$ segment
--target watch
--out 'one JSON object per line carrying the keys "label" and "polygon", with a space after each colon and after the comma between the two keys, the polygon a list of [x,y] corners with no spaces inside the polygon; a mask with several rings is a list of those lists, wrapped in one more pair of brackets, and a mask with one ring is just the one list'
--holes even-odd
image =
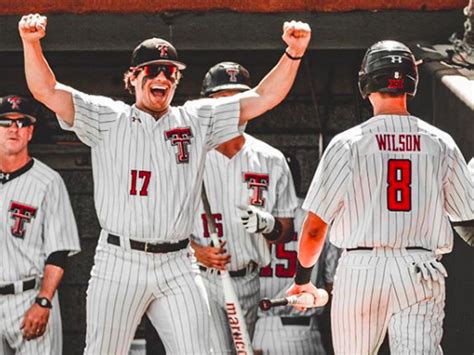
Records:
{"label": "watch", "polygon": [[48,298],[44,297],[36,297],[35,299],[35,303],[39,305],[41,307],[51,309],[52,307],[52,305]]}

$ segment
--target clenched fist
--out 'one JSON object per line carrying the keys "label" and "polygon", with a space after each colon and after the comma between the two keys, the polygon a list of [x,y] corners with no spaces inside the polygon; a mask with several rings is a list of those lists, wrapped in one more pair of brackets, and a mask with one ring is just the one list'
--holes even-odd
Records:
{"label": "clenched fist", "polygon": [[46,34],[47,18],[46,16],[42,16],[38,14],[31,14],[23,16],[20,20],[18,26],[20,35],[23,41],[29,42],[33,42],[38,41],[43,38]]}
{"label": "clenched fist", "polygon": [[302,57],[305,51],[308,46],[311,36],[311,30],[310,26],[306,23],[299,21],[291,21],[283,23],[283,33],[282,38],[288,46],[287,50],[289,54],[295,57]]}

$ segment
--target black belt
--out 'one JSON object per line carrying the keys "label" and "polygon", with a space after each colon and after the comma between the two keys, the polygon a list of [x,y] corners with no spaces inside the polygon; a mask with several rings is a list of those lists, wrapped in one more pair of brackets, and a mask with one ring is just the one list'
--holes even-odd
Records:
{"label": "black belt", "polygon": [[[138,241],[130,239],[130,247],[131,249],[143,251],[153,253],[163,253],[174,252],[186,248],[189,243],[189,239],[184,239],[176,243],[167,243],[153,244],[151,243]],[[108,243],[114,245],[119,246],[121,245],[120,241],[120,237],[112,234],[108,234],[107,241]]]}
{"label": "black belt", "polygon": [[294,325],[305,326],[309,326],[311,321],[311,317],[307,316],[302,316],[298,317],[280,317],[281,321],[283,325]]}
{"label": "black belt", "polygon": [[[419,250],[430,251],[431,253],[431,250],[422,247],[410,246],[409,247],[405,247],[400,249],[413,250]],[[355,248],[347,248],[346,251],[364,250],[372,250],[376,248],[372,247],[357,247]]]}
{"label": "black belt", "polygon": [[[10,295],[15,294],[15,289],[14,284],[9,284],[0,287],[0,295]],[[36,285],[36,280],[34,279],[30,279],[32,280],[23,281],[23,291],[34,289]]]}
{"label": "black belt", "polygon": [[[245,276],[249,273],[254,272],[257,268],[257,264],[253,262],[246,267],[242,269],[234,271],[229,271],[229,275],[232,277],[241,277]],[[220,274],[220,271],[212,268],[208,268],[202,265],[199,265],[199,269],[202,271],[208,271],[208,270],[217,272],[217,274]]]}

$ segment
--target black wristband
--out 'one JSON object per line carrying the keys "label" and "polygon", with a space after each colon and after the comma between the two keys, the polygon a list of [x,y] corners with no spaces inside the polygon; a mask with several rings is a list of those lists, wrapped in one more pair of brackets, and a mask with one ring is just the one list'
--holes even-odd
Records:
{"label": "black wristband", "polygon": [[294,282],[298,285],[308,284],[311,280],[311,276],[314,265],[310,267],[306,268],[301,265],[299,260],[297,260],[296,271]]}
{"label": "black wristband", "polygon": [[286,51],[288,50],[285,50],[285,52],[286,56],[292,60],[300,60],[304,57],[303,56],[297,57],[293,56]]}
{"label": "black wristband", "polygon": [[280,221],[277,221],[279,220],[275,218],[275,222],[273,230],[270,233],[266,234],[265,233],[263,234],[264,238],[271,242],[276,241],[280,236],[282,229],[282,225]]}

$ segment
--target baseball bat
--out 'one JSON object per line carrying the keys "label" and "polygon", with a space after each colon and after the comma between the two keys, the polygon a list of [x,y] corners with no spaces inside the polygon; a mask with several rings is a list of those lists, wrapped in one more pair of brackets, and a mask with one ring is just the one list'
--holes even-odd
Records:
{"label": "baseball bat", "polygon": [[[250,337],[247,328],[244,316],[237,295],[235,291],[228,270],[222,271],[220,271],[227,316],[231,333],[236,351],[237,355],[242,355],[247,354],[252,355],[254,354]],[[208,224],[208,227],[211,240],[216,248],[220,245],[214,219],[212,215],[205,188],[205,187],[203,182],[201,196]]]}
{"label": "baseball bat", "polygon": [[308,308],[321,307],[325,305],[328,301],[329,296],[325,289],[318,289],[318,297],[316,298],[311,294],[306,292],[296,295],[289,296],[282,298],[278,298],[274,299],[264,298],[259,302],[259,306],[262,311],[267,311],[274,307],[285,306],[299,306]]}

